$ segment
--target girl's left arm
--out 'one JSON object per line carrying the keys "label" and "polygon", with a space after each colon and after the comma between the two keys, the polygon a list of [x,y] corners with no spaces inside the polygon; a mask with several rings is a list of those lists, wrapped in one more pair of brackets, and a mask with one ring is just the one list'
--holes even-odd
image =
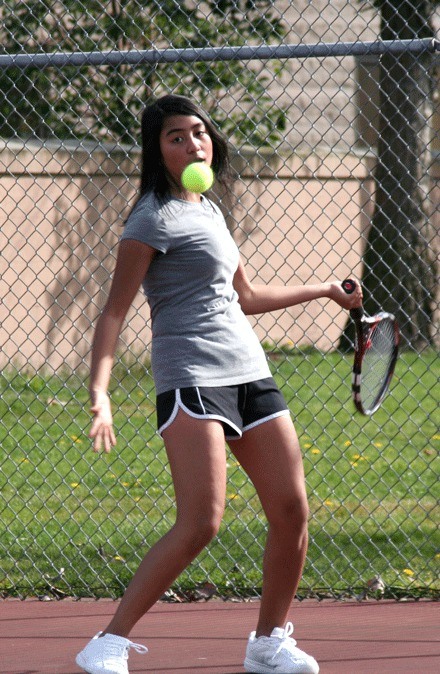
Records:
{"label": "girl's left arm", "polygon": [[360,285],[356,282],[356,290],[351,294],[346,294],[341,285],[341,281],[293,286],[286,286],[270,284],[266,285],[251,283],[247,275],[242,259],[240,259],[239,265],[234,276],[234,287],[239,297],[239,301],[244,314],[251,315],[274,311],[322,298],[331,299],[344,309],[351,309],[362,305],[362,291]]}

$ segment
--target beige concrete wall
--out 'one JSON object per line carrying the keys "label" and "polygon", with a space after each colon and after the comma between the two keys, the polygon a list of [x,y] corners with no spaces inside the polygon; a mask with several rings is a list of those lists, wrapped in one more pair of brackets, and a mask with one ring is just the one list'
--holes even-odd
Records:
{"label": "beige concrete wall", "polygon": [[[138,156],[127,157],[125,153],[71,149],[48,143],[44,146],[9,144],[0,150],[0,312],[0,363],[2,367],[11,362],[56,370],[65,364],[75,369],[88,359],[95,320],[105,301],[114,264],[118,238],[135,192]],[[283,162],[277,157],[252,156],[234,161],[241,178],[236,185],[240,203],[235,205],[227,219],[247,264],[248,273],[256,282],[297,283],[320,281],[360,273],[362,238],[371,208],[370,166],[364,159],[327,153],[324,157],[314,153],[304,157],[294,155]],[[307,306],[252,319],[261,340],[279,342],[288,339],[298,344],[313,344],[325,350],[334,346],[344,322],[344,314],[327,302],[317,302]],[[121,352],[141,354],[150,340],[148,308],[140,291],[121,338]]]}
{"label": "beige concrete wall", "polygon": [[[242,172],[243,212],[238,214],[234,235],[247,264],[248,274],[254,277],[254,281],[297,284],[322,282],[337,278],[342,279],[350,275],[360,276],[364,236],[372,210],[370,167],[367,160],[360,161],[356,156],[328,153],[324,155],[293,156],[282,164],[279,158],[268,159],[254,158]],[[312,345],[322,349],[335,348],[347,316],[330,302],[323,300],[259,317],[253,321],[261,340],[267,339],[277,342],[290,341],[297,345]]]}
{"label": "beige concrete wall", "polygon": [[2,315],[0,333],[1,365],[12,360],[22,364],[27,362],[37,368],[45,364],[56,370],[66,361],[72,367],[78,366],[89,350],[93,321],[104,300],[113,260],[108,251],[114,250],[121,224],[121,216],[127,208],[127,202],[134,190],[128,185],[125,173],[133,173],[133,165],[120,153],[111,158],[107,153],[60,149],[58,144],[45,147],[34,144],[23,146],[9,142],[0,152],[0,307]]}

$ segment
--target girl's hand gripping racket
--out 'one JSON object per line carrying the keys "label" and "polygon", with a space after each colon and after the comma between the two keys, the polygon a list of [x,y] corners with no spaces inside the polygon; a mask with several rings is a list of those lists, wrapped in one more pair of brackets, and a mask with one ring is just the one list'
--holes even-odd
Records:
{"label": "girl's hand gripping racket", "polygon": [[[399,337],[399,329],[396,319],[392,314],[381,312],[372,317],[365,317],[363,307],[351,309],[350,314],[355,324],[356,332],[352,387],[353,400],[358,411],[365,415],[371,415],[380,405],[388,389],[393,374],[398,353]],[[357,285],[352,279],[347,279],[342,282],[342,286],[347,294],[352,293]]]}

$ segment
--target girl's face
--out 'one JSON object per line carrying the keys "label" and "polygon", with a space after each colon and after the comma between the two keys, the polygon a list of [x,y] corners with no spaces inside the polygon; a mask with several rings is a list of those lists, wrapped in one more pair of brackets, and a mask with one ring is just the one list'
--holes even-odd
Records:
{"label": "girl's face", "polygon": [[159,140],[162,159],[169,178],[171,193],[177,196],[193,200],[200,200],[200,196],[185,191],[181,184],[181,174],[188,164],[201,160],[211,166],[213,155],[213,147],[211,138],[202,120],[198,116],[175,115],[169,117],[164,121]]}

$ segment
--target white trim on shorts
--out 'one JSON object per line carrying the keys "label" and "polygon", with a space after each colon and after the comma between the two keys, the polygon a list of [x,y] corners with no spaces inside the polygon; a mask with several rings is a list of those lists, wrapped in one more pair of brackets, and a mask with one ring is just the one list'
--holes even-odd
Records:
{"label": "white trim on shorts", "polygon": [[[181,409],[189,416],[196,419],[204,420],[208,419],[215,420],[226,423],[238,433],[240,438],[242,436],[242,432],[239,427],[238,427],[226,417],[220,415],[210,414],[196,414],[187,407],[184,404],[181,399],[180,389],[175,389],[175,402],[174,407],[168,419],[158,430],[158,434],[162,437],[162,433],[173,423],[178,413],[179,409]],[[199,387],[194,387],[197,391],[198,398],[202,409],[205,409],[199,393]]]}
{"label": "white trim on shorts", "polygon": [[[162,437],[163,432],[173,423],[177,416],[179,409],[181,409],[189,416],[196,419],[205,420],[207,419],[216,420],[226,424],[235,430],[238,436],[228,435],[225,432],[225,440],[230,441],[241,439],[245,432],[271,420],[283,416],[290,416],[290,409],[281,410],[270,415],[262,418],[240,429],[236,424],[224,416],[212,414],[197,414],[186,407],[181,398],[180,389],[175,389],[175,401],[173,409],[167,420],[158,430],[158,434]],[[197,391],[200,405],[202,409],[205,409],[199,392],[199,387],[194,387]]]}
{"label": "white trim on shorts", "polygon": [[[290,416],[290,409],[282,410],[266,417],[264,417],[248,425],[243,427],[243,433],[271,420],[277,418],[281,416]],[[229,440],[240,439],[233,436],[225,437]]]}

